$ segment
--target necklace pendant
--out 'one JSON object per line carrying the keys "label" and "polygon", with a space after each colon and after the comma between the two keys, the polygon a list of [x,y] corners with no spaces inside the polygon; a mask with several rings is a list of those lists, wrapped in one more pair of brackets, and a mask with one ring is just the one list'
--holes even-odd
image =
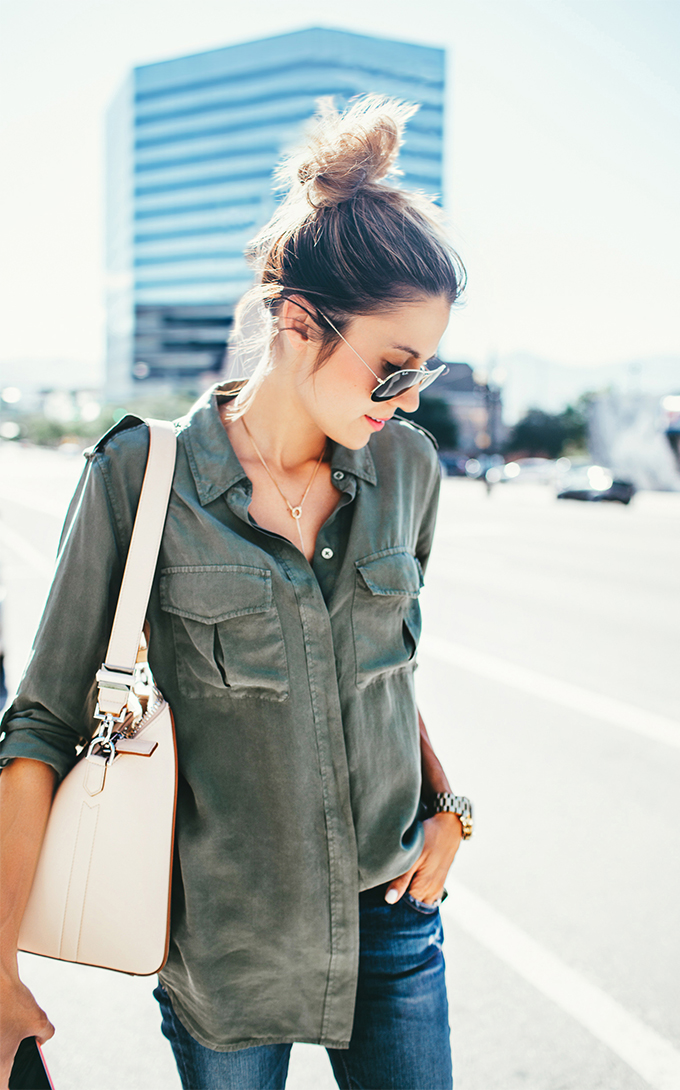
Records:
{"label": "necklace pendant", "polygon": [[302,515],[302,510],[301,506],[291,507],[291,516],[296,520],[300,519]]}

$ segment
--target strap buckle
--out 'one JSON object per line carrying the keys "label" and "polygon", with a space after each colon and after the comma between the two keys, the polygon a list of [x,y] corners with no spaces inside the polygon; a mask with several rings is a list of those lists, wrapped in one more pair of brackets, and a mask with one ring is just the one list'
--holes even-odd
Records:
{"label": "strap buckle", "polygon": [[95,713],[96,718],[103,719],[110,714],[120,722],[125,716],[130,693],[136,681],[134,670],[128,671],[113,667],[108,667],[105,663],[96,674],[96,682],[98,687],[97,702]]}
{"label": "strap buckle", "polygon": [[116,668],[109,667],[104,663],[95,676],[98,686],[114,689],[125,689],[129,690],[135,682],[135,676],[134,672],[130,672]]}

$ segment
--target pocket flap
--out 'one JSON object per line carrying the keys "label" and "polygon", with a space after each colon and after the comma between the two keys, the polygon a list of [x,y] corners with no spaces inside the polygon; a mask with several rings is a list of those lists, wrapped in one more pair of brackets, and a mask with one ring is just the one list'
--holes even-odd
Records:
{"label": "pocket flap", "polygon": [[356,565],[367,587],[373,594],[402,596],[417,598],[423,585],[422,569],[416,557],[405,550],[393,550],[356,561]]}
{"label": "pocket flap", "polygon": [[161,606],[166,612],[207,624],[214,624],[234,617],[270,610],[272,603],[271,571],[239,565],[215,565],[211,566],[189,566],[165,568],[161,571],[160,588]]}

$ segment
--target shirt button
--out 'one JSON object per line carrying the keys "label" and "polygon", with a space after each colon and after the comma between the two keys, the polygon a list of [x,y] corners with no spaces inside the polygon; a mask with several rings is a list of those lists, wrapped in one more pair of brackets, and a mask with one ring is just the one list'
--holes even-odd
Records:
{"label": "shirt button", "polygon": [[332,558],[334,554],[332,548],[326,547],[321,550],[321,557],[327,560]]}
{"label": "shirt button", "polygon": [[333,479],[339,481],[343,479],[344,479],[345,474],[341,471],[334,471],[333,474]]}

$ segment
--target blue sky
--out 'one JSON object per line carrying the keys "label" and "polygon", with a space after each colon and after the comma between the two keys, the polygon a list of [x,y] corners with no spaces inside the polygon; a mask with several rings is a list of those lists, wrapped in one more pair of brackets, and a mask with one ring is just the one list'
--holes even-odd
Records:
{"label": "blue sky", "polygon": [[346,0],[334,21],[323,17],[327,9],[306,0],[261,0],[247,7],[209,0],[3,0],[0,138],[4,163],[0,178],[1,286],[0,359],[20,356],[100,361],[103,354],[103,115],[129,66],[311,25],[327,25],[447,47],[450,61],[446,198],[456,240],[471,273],[466,307],[454,315],[445,344],[449,356],[482,365],[492,358],[521,352],[576,366],[680,354],[680,199],[680,2],[676,0],[462,0],[378,3],[373,0]]}

